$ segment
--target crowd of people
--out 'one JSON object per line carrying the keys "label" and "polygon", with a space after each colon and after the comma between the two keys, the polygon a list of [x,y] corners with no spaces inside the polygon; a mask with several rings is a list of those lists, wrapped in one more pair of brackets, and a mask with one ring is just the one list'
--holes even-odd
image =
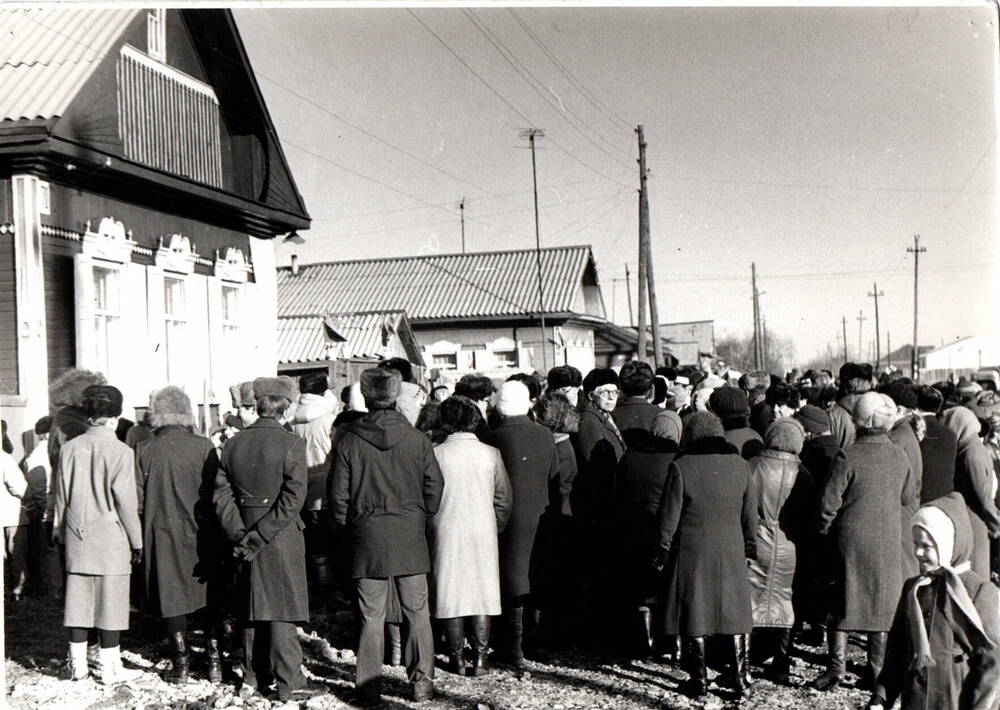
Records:
{"label": "crowd of people", "polygon": [[359,380],[335,396],[325,373],[261,378],[233,386],[233,410],[210,439],[197,434],[191,400],[180,387],[153,391],[145,417],[134,426],[122,419],[122,394],[98,373],[70,369],[49,390],[54,413],[34,425],[37,445],[19,465],[7,452],[0,458],[8,599],[16,605],[31,579],[64,599],[64,625],[70,630],[66,678],[118,683],[134,677],[118,651],[133,604],[162,619],[172,658],[166,680],[183,684],[191,677],[188,622],[204,623],[207,678],[224,683],[231,660],[243,686],[286,699],[306,684],[296,626],[336,590],[350,598],[356,622],[356,693],[361,703],[379,700],[383,662],[405,664],[416,701],[434,697],[435,652],[446,656],[445,671],[457,675],[484,676],[494,661],[528,676],[527,661],[570,646],[679,664],[689,675],[683,690],[695,698],[709,694],[709,666],[723,669],[716,681],[741,697],[751,690],[753,665],[775,682],[789,684],[797,634],[827,641],[828,667],[810,685],[824,691],[846,681],[849,638],[863,639],[868,656],[857,685],[871,691],[869,707],[995,709],[1000,698],[1000,598],[996,541],[1000,536],[1000,395],[969,381],[917,385],[897,372],[875,373],[870,365],[846,362],[838,373],[688,372],[634,362],[583,374],[569,365],[498,381],[477,373],[426,393],[406,360],[390,359],[362,372]]}

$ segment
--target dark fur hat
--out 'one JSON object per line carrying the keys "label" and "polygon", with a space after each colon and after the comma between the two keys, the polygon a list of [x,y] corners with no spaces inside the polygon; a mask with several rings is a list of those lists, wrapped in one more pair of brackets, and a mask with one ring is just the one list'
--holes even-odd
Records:
{"label": "dark fur hat", "polygon": [[746,393],[737,387],[727,385],[713,390],[708,403],[711,410],[721,419],[746,417],[751,413]]}
{"label": "dark fur hat", "polygon": [[582,382],[582,375],[577,368],[567,365],[553,367],[549,371],[547,377],[547,385],[550,390],[554,390],[566,387],[579,387]]}
{"label": "dark fur hat", "polygon": [[399,396],[402,377],[400,372],[392,368],[384,368],[372,367],[361,372],[360,383],[361,392],[367,408],[371,411],[382,409],[391,409],[395,404]]}
{"label": "dark fur hat", "polygon": [[454,390],[454,394],[463,396],[476,401],[484,400],[490,397],[493,393],[495,389],[492,381],[486,376],[477,373],[473,373],[462,376],[460,380],[455,384]]}
{"label": "dark fur hat", "polygon": [[83,392],[82,407],[91,419],[118,417],[122,414],[123,404],[123,396],[120,390],[110,385],[100,384],[95,384],[87,387]]}
{"label": "dark fur hat", "polygon": [[153,428],[158,428],[166,426],[183,426],[190,427],[194,425],[194,420],[191,402],[189,397],[180,387],[169,385],[153,393],[150,402],[150,422]]}
{"label": "dark fur hat", "polygon": [[629,361],[622,365],[619,375],[620,387],[624,394],[628,396],[643,396],[648,394],[653,385],[653,370],[647,363],[640,361]]}
{"label": "dark fur hat", "polygon": [[598,387],[608,384],[613,384],[619,387],[619,378],[617,373],[611,368],[595,368],[589,372],[583,380],[582,385],[584,393],[588,393],[592,392]]}
{"label": "dark fur hat", "polygon": [[85,389],[92,385],[101,385],[106,383],[106,379],[102,373],[76,368],[71,368],[62,373],[49,387],[49,398],[52,406],[58,408],[69,406],[80,406],[83,401]]}
{"label": "dark fur hat", "polygon": [[766,403],[773,406],[778,405],[783,405],[797,408],[800,400],[799,393],[796,389],[783,382],[778,382],[771,385],[767,390],[765,394],[765,399]]}
{"label": "dark fur hat", "polygon": [[927,385],[917,387],[916,394],[919,409],[926,412],[939,413],[943,406],[945,398],[943,394],[937,388]]}
{"label": "dark fur hat", "polygon": [[865,380],[870,382],[873,377],[873,369],[871,365],[866,363],[846,363],[840,367],[839,376],[839,381],[844,384],[853,379]]}
{"label": "dark fur hat", "polygon": [[887,395],[898,405],[912,410],[917,408],[918,404],[918,397],[912,385],[906,384],[901,381],[897,381],[881,386],[878,390],[879,392]]}

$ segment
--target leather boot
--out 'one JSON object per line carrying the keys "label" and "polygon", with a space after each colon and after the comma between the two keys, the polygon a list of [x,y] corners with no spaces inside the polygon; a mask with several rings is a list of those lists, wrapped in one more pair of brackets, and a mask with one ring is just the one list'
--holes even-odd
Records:
{"label": "leather boot", "polygon": [[525,658],[523,651],[524,611],[523,605],[518,607],[509,608],[505,614],[509,632],[509,647],[508,654],[509,660],[515,671],[515,675],[520,678],[524,677],[526,670]]}
{"label": "leather boot", "polygon": [[749,667],[749,634],[737,634],[732,636],[732,686],[740,698],[749,691],[752,683]]}
{"label": "leather boot", "polygon": [[687,650],[685,654],[687,668],[690,678],[682,687],[682,692],[694,698],[704,698],[708,693],[708,683],[705,647],[705,637],[689,637],[687,641]]}
{"label": "leather boot", "polygon": [[206,639],[207,671],[208,680],[215,685],[223,682],[223,677],[219,639],[210,637]]}
{"label": "leather boot", "polygon": [[469,675],[476,677],[486,676],[489,672],[488,660],[490,629],[490,616],[480,615],[471,618],[471,642],[473,653],[472,666]]}
{"label": "leather boot", "polygon": [[640,638],[639,655],[642,658],[647,658],[653,655],[655,650],[652,611],[647,607],[640,607],[638,610],[642,634]]}
{"label": "leather boot", "polygon": [[449,660],[447,666],[448,671],[457,675],[464,675],[463,647],[464,643],[464,617],[442,619],[442,624],[444,632]]}
{"label": "leather boot", "polygon": [[865,690],[874,690],[878,676],[881,670],[885,657],[888,632],[870,632],[868,635],[868,653],[867,664],[863,675],[858,684],[859,688]]}
{"label": "leather boot", "polygon": [[188,672],[189,668],[189,658],[186,634],[183,630],[170,634],[169,639],[172,656],[172,667],[165,675],[164,680],[170,683],[179,684],[186,684],[189,680]]}
{"label": "leather boot", "polygon": [[846,670],[846,662],[848,639],[848,632],[828,630],[829,657],[827,671],[815,679],[811,684],[814,689],[824,691],[833,689],[843,680]]}
{"label": "leather boot", "polygon": [[769,669],[769,676],[771,680],[777,684],[784,685],[789,685],[791,681],[790,670],[791,672],[791,663],[790,652],[792,629],[779,629],[777,639],[777,649]]}

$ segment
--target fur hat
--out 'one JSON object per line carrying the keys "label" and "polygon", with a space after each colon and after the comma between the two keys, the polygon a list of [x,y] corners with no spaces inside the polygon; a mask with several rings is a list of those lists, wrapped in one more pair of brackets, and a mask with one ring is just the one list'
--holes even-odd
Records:
{"label": "fur hat", "polygon": [[106,379],[102,373],[76,368],[71,368],[62,373],[49,387],[49,398],[52,406],[58,408],[69,406],[79,406],[83,403],[84,392],[90,385],[101,385],[106,383]]}
{"label": "fur hat", "polygon": [[580,387],[582,380],[582,376],[580,372],[577,368],[567,365],[553,367],[549,371],[547,377],[547,384],[549,389],[554,390],[566,387]]}
{"label": "fur hat", "polygon": [[653,385],[653,370],[647,363],[640,361],[629,361],[622,366],[619,375],[620,386],[624,394],[628,396],[643,396],[647,394]]}
{"label": "fur hat", "polygon": [[797,408],[800,400],[798,391],[786,383],[778,382],[771,385],[767,390],[765,394],[765,401],[772,406],[783,405]]}
{"label": "fur hat", "polygon": [[807,404],[800,409],[794,416],[807,432],[817,434],[821,434],[831,430],[831,424],[828,413],[815,405]]}
{"label": "fur hat", "polygon": [[897,405],[912,410],[917,408],[918,404],[918,399],[913,386],[897,381],[881,386],[878,391],[890,397]]}
{"label": "fur hat", "polygon": [[918,409],[935,414],[941,411],[944,403],[944,395],[937,389],[928,385],[917,386],[916,393]]}
{"label": "fur hat", "polygon": [[529,389],[523,382],[516,380],[509,380],[500,386],[496,403],[496,410],[502,416],[508,417],[526,415],[531,407]]}
{"label": "fur hat", "polygon": [[492,380],[484,375],[476,373],[464,375],[455,385],[454,390],[454,394],[463,396],[476,401],[486,400],[494,393],[495,389]]}
{"label": "fur hat", "polygon": [[360,379],[360,389],[366,405],[369,411],[384,409],[391,409],[395,405],[400,393],[402,378],[400,371],[390,368],[383,368],[373,367],[362,371]]}
{"label": "fur hat", "polygon": [[871,365],[866,363],[852,363],[848,362],[841,366],[839,373],[839,381],[844,384],[853,379],[857,379],[871,381],[873,377],[873,369]]}
{"label": "fur hat", "polygon": [[595,368],[589,372],[582,382],[583,390],[585,394],[592,392],[598,387],[609,384],[617,386],[620,384],[618,375],[612,368]]}
{"label": "fur hat", "polygon": [[169,385],[153,393],[150,403],[151,424],[154,429],[166,426],[193,426],[194,422],[193,412],[190,398],[180,387]]}
{"label": "fur hat", "polygon": [[283,397],[291,403],[296,401],[298,396],[298,387],[296,382],[293,378],[286,376],[280,376],[276,377],[260,377],[253,380],[252,385],[254,401],[266,396]]}
{"label": "fur hat", "polygon": [[724,436],[724,431],[720,420],[713,412],[701,411],[693,414],[684,421],[684,428],[682,438],[682,449],[687,449],[693,444],[703,439],[712,438],[720,438]]}
{"label": "fur hat", "polygon": [[804,443],[805,431],[802,424],[794,418],[782,418],[772,422],[766,431],[765,440],[765,448],[797,455],[801,452]]}
{"label": "fur hat", "polygon": [[739,418],[748,416],[750,411],[746,393],[739,388],[727,385],[715,389],[709,397],[709,408],[721,419]]}
{"label": "fur hat", "polygon": [[96,384],[86,387],[83,391],[83,397],[82,406],[90,418],[94,419],[106,417],[118,417],[122,414],[123,402],[123,396],[120,390],[110,385],[102,384]]}
{"label": "fur hat", "polygon": [[256,402],[254,395],[253,381],[247,381],[233,385],[229,388],[233,405],[233,407],[237,409],[241,407],[251,407],[255,406]]}
{"label": "fur hat", "polygon": [[867,392],[859,397],[854,406],[853,418],[857,426],[861,428],[885,431],[889,431],[895,422],[897,411],[897,407],[894,401],[886,395],[874,392]]}

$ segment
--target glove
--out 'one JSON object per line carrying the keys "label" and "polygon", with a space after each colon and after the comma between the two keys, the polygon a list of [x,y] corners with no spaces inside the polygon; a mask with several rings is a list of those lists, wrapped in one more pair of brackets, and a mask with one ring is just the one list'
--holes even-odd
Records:
{"label": "glove", "polygon": [[141,565],[143,558],[143,550],[140,548],[136,549],[132,549],[131,554],[131,565]]}
{"label": "glove", "polygon": [[266,541],[262,537],[256,530],[250,530],[234,548],[234,556],[244,561],[249,562],[256,558],[262,548],[266,545]]}

